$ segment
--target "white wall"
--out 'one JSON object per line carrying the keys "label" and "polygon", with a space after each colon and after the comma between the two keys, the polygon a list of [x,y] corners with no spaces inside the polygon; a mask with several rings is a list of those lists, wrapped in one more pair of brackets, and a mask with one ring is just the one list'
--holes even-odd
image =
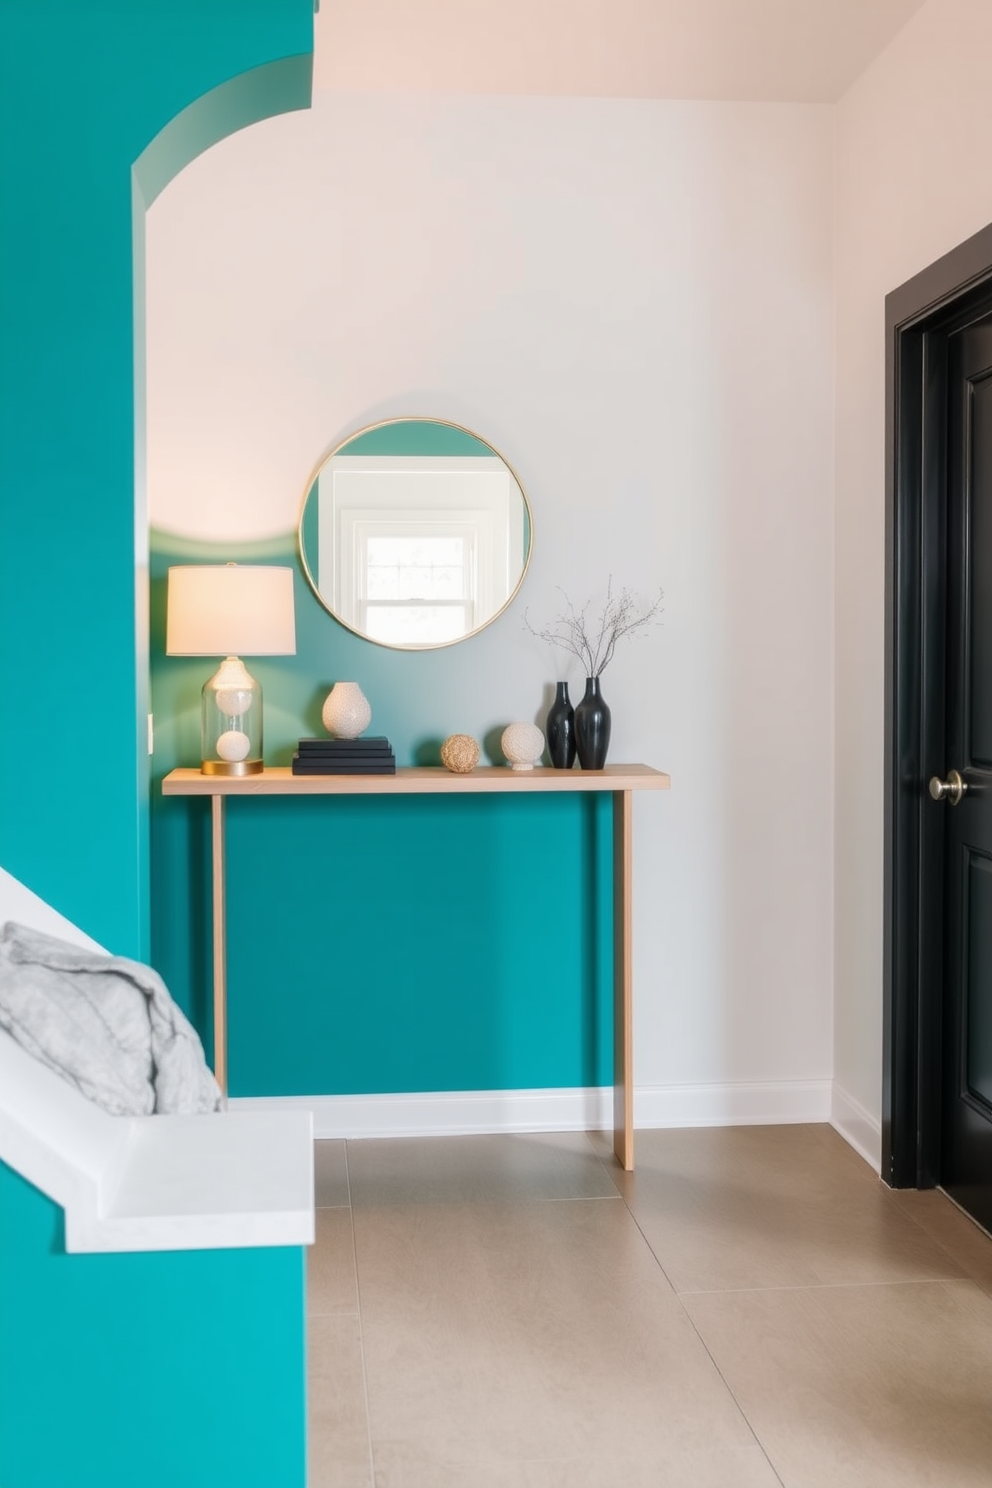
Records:
{"label": "white wall", "polygon": [[847,1117],[861,1120],[863,1141],[877,1144],[881,1102],[883,809],[884,411],[884,296],[992,219],[992,93],[988,70],[992,47],[992,7],[987,0],[930,0],[841,101],[837,109],[837,483],[836,510],[837,619],[836,638],[836,1080],[854,1102]]}
{"label": "white wall", "polygon": [[[614,712],[613,759],[644,759],[672,772],[672,794],[638,801],[636,816],[635,1041],[639,1120],[824,1115],[832,1066],[833,594],[832,110],[827,107],[318,93],[311,113],[269,121],[215,147],[167,188],[148,215],[149,481],[152,524],[200,538],[263,536],[294,526],[305,478],[320,454],[346,431],[381,416],[425,412],[475,427],[516,465],[535,509],[535,554],[523,599],[469,651],[455,647],[434,670],[436,716],[481,736],[501,716],[533,717],[559,664],[522,630],[523,603],[537,621],[553,616],[559,583],[576,600],[603,593],[608,574],[645,594],[665,587],[664,627],[620,652],[603,683]],[[694,1097],[659,1089],[697,1085]]]}

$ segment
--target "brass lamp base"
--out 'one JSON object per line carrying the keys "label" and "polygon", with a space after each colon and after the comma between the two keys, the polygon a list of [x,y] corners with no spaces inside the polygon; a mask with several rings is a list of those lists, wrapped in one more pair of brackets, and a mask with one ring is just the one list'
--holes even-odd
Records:
{"label": "brass lamp base", "polygon": [[201,763],[201,773],[205,775],[224,776],[244,776],[262,773],[264,769],[264,763],[262,758],[235,762],[212,760],[206,760]]}

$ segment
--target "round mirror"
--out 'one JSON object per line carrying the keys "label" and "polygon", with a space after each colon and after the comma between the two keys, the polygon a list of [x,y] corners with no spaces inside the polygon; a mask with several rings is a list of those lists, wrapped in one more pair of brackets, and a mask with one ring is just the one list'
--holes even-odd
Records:
{"label": "round mirror", "polygon": [[347,438],[324,459],[308,483],[298,532],[303,569],[319,600],[337,620],[366,639],[397,649],[426,649],[448,645],[477,633],[501,613],[519,589],[528,565],[533,540],[530,507],[512,467],[492,446],[467,429],[443,420],[404,418],[377,423]]}

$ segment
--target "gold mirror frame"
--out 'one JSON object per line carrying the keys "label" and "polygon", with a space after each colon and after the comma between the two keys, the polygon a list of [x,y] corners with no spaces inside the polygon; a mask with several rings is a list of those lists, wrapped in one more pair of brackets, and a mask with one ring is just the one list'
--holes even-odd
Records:
{"label": "gold mirror frame", "polygon": [[[407,415],[374,422],[350,433],[322,456],[311,472],[305,484],[297,530],[297,544],[303,572],[318,602],[343,627],[370,643],[401,651],[418,651],[442,649],[478,635],[502,615],[517,596],[529,570],[534,544],[534,523],[531,505],[515,468],[495,446],[473,430],[449,420],[416,415]],[[339,612],[321,590],[308,558],[305,531],[309,504],[320,476],[332,460],[347,454],[349,447],[377,431],[411,424],[428,425],[444,428],[485,447],[504,467],[521,498],[523,519],[523,551],[519,574],[505,598],[478,624],[463,633],[444,640],[404,643],[383,639],[369,634]],[[444,458],[439,454],[430,458]]]}

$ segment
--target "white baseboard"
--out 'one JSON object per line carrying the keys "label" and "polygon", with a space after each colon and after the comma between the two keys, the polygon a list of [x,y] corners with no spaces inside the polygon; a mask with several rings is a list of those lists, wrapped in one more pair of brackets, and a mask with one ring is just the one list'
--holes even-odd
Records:
{"label": "white baseboard", "polygon": [[829,1121],[831,1082],[807,1080],[800,1081],[727,1083],[635,1088],[634,1110],[636,1127],[645,1128],[813,1123]]}
{"label": "white baseboard", "polygon": [[[613,1124],[611,1087],[360,1095],[233,1098],[231,1109],[307,1109],[313,1112],[315,1138],[353,1138],[610,1129]],[[636,1088],[634,1106],[636,1127],[658,1127],[825,1122],[831,1117],[831,1086],[829,1080]]]}
{"label": "white baseboard", "polygon": [[834,1082],[832,1088],[829,1122],[838,1132],[865,1160],[879,1174],[881,1170],[881,1123],[844,1089]]}
{"label": "white baseboard", "polygon": [[304,1108],[313,1111],[315,1138],[355,1138],[607,1129],[612,1125],[612,1087],[386,1094],[302,1097],[232,1098],[230,1109]]}

